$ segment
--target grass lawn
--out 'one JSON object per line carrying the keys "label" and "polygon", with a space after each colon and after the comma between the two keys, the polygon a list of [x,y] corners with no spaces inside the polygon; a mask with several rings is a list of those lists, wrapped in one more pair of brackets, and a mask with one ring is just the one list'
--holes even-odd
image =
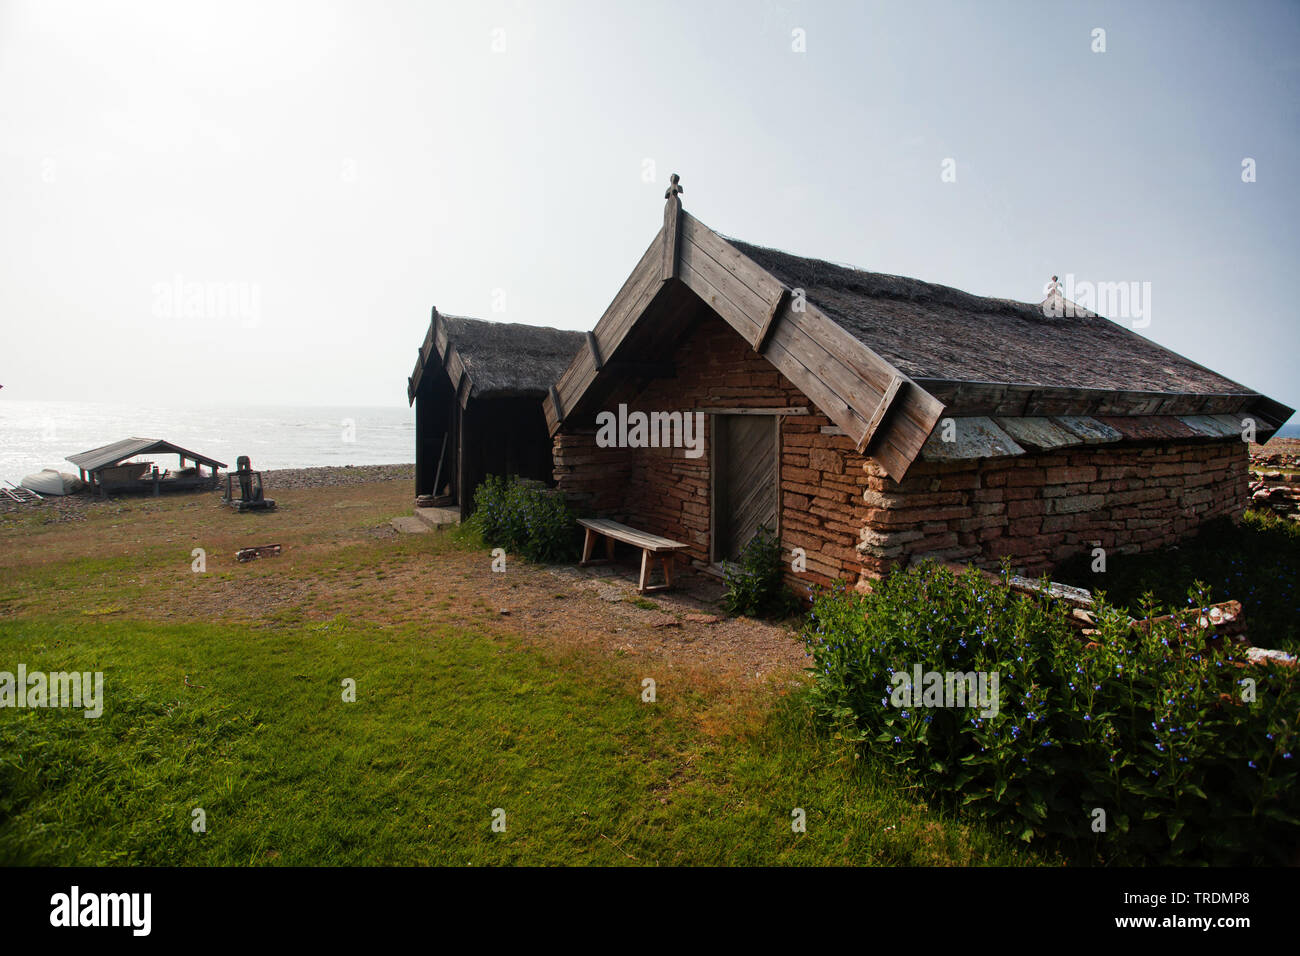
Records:
{"label": "grass lawn", "polygon": [[[92,507],[82,521],[44,524],[36,512],[0,520],[0,670],[103,670],[106,700],[103,717],[89,721],[77,710],[0,708],[0,864],[1024,864],[1057,862],[934,808],[882,769],[811,725],[797,673],[742,687],[679,667],[664,678],[655,703],[641,702],[642,660],[548,643],[545,632],[523,620],[498,620],[488,601],[469,596],[441,565],[468,545],[447,534],[387,538],[376,530],[409,505],[407,482],[276,492],[282,512],[268,521],[223,512],[208,495]],[[274,541],[285,545],[284,557],[237,566],[230,557],[237,546]],[[191,572],[191,548],[206,548],[208,571]],[[790,829],[794,807],[806,810],[807,833]],[[206,814],[206,833],[191,832],[193,809]],[[356,703],[344,703],[342,681],[356,681]],[[495,808],[505,810],[505,833],[491,828]]]}

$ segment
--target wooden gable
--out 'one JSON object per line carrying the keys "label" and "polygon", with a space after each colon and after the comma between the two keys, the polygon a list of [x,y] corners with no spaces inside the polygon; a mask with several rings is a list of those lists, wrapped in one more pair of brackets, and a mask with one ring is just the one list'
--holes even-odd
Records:
{"label": "wooden gable", "polygon": [[431,322],[424,341],[418,350],[417,362],[412,374],[408,379],[408,401],[413,404],[427,369],[436,368],[447,375],[461,408],[467,406],[473,388],[473,384],[464,361],[450,338],[446,324],[435,306],[431,311]]}
{"label": "wooden gable", "polygon": [[676,195],[668,197],[663,225],[588,338],[588,348],[578,353],[543,404],[549,430],[555,435],[566,418],[582,409],[584,400],[599,376],[614,376],[630,357],[619,352],[653,304],[670,301],[671,286],[681,283],[703,301],[855,441],[858,448],[877,460],[895,480],[901,480],[944,412],[944,404],[851,335],[797,291],[788,287],[683,209]]}

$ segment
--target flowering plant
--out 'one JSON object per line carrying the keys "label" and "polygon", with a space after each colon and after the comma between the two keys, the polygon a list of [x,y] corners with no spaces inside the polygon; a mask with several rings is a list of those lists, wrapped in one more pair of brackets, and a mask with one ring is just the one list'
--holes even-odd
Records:
{"label": "flowering plant", "polygon": [[[1201,585],[1191,589],[1188,606],[1162,620],[1134,627],[1127,611],[1097,600],[1095,633],[1083,639],[1068,621],[1068,610],[1044,594],[1028,595],[1010,589],[1006,572],[996,581],[971,568],[962,573],[927,563],[891,574],[866,597],[839,585],[815,596],[804,635],[816,680],[814,700],[820,714],[951,800],[997,822],[1006,832],[1027,841],[1050,838],[1110,861],[1286,862],[1300,841],[1300,794],[1294,750],[1300,743],[1300,675],[1295,668],[1250,665],[1239,650],[1206,641],[1194,623],[1211,601]],[[919,666],[923,671],[998,673],[1001,705],[991,715],[970,701],[966,707],[895,706],[895,674]],[[1150,600],[1138,613],[1149,621],[1160,612]]]}

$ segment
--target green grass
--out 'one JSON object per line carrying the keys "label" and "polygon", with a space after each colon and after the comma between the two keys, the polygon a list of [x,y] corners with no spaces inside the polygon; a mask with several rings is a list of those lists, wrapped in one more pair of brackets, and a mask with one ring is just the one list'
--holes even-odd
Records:
{"label": "green grass", "polygon": [[1058,581],[1105,592],[1109,601],[1136,611],[1148,590],[1163,606],[1186,607],[1188,588],[1198,579],[1211,587],[1214,601],[1237,600],[1242,603],[1249,640],[1255,645],[1300,653],[1300,593],[1296,592],[1300,574],[1300,524],[1266,512],[1249,511],[1239,526],[1225,520],[1209,523],[1200,534],[1176,547],[1146,554],[1109,556],[1105,573],[1092,573],[1089,554],[1064,564],[1052,576]]}
{"label": "green grass", "polygon": [[[564,649],[512,619],[501,620],[464,577],[465,554],[481,553],[484,574],[490,559],[470,528],[442,534],[376,537],[388,517],[410,508],[405,482],[283,492],[281,511],[248,521],[199,496],[96,507],[82,521],[45,524],[32,515],[0,522],[0,670],[103,670],[106,702],[100,719],[61,709],[0,709],[0,864],[304,865],[309,864],[1010,864],[1059,862],[924,802],[918,791],[812,724],[802,680],[792,675],[743,688],[636,655]],[[285,555],[239,566],[232,559],[238,546],[283,542]],[[190,572],[190,548],[208,549],[207,575]],[[641,678],[657,679],[657,703],[641,702]],[[791,832],[791,810],[806,810],[807,833]],[[342,701],[343,679],[357,682],[357,703]],[[191,832],[193,809],[206,812],[206,833]],[[506,810],[506,832],[492,832],[492,810]]]}
{"label": "green grass", "polygon": [[[728,712],[684,685],[661,684],[656,704],[642,703],[636,673],[593,658],[567,657],[465,631],[376,628],[343,620],[285,628],[33,620],[0,622],[0,655],[35,669],[103,669],[106,711],[94,721],[73,710],[0,710],[0,864],[652,864],[1021,863],[1038,859],[988,834],[928,809],[871,764],[811,727],[801,695],[781,697],[747,717]],[[792,808],[807,811],[807,833],[791,832]],[[192,833],[191,812],[198,806],[206,812],[207,832]],[[357,680],[357,703],[343,703],[341,681]],[[492,810],[506,810],[506,833],[491,832]]]}

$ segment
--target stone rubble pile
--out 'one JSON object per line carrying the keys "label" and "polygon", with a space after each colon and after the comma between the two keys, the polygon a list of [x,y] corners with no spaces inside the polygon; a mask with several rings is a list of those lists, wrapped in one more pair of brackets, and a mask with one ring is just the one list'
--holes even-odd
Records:
{"label": "stone rubble pile", "polygon": [[1300,522],[1300,455],[1284,453],[1261,454],[1251,455],[1251,464],[1253,479],[1249,485],[1250,507],[1271,510]]}

